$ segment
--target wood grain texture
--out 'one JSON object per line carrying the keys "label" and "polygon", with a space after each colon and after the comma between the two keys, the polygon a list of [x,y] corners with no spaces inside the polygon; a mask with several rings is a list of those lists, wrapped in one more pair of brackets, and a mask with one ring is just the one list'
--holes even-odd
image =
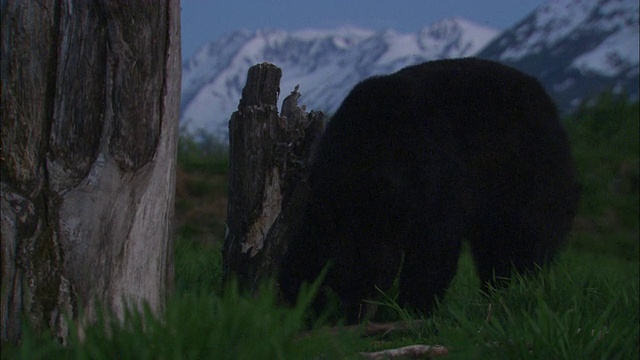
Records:
{"label": "wood grain texture", "polygon": [[32,2],[12,1],[2,2],[2,269],[2,340],[17,340],[20,335],[19,317],[25,313],[38,328],[49,328],[61,339],[66,338],[68,330],[64,320],[65,313],[77,318],[79,307],[84,309],[84,320],[93,320],[100,302],[122,315],[125,304],[137,305],[146,302],[156,311],[160,310],[172,282],[173,270],[172,240],[177,132],[181,75],[179,0],[127,2],[127,6],[106,0],[90,2],[64,1]]}
{"label": "wood grain texture", "polygon": [[229,120],[230,146],[230,164],[229,197],[227,221],[227,233],[223,250],[223,268],[225,281],[235,277],[243,288],[255,290],[260,280],[274,275],[278,265],[277,260],[286,248],[291,221],[290,216],[284,216],[283,211],[291,202],[295,190],[306,176],[306,169],[315,141],[324,129],[325,116],[319,112],[307,113],[296,105],[300,94],[297,86],[283,101],[282,115],[278,114],[277,101],[280,90],[279,83],[282,73],[275,65],[264,63],[250,67],[238,109]]}

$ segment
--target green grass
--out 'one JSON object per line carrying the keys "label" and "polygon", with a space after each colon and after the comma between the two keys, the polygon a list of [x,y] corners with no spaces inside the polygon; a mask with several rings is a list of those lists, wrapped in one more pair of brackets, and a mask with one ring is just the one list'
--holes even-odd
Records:
{"label": "green grass", "polygon": [[[579,214],[568,244],[555,265],[545,269],[536,277],[513,279],[510,287],[482,295],[468,250],[460,259],[459,271],[446,295],[432,315],[407,331],[364,339],[345,332],[338,335],[322,330],[324,324],[318,323],[310,334],[300,335],[309,325],[305,312],[315,287],[304,291],[297,306],[293,309],[278,306],[273,292],[268,285],[255,297],[243,295],[231,284],[221,291],[221,249],[225,217],[228,156],[218,147],[202,148],[187,139],[182,140],[179,161],[177,212],[179,228],[175,251],[176,290],[159,318],[147,312],[129,312],[122,323],[107,314],[85,329],[85,339],[72,337],[65,348],[45,334],[37,334],[27,326],[20,345],[3,344],[2,359],[255,359],[328,359],[358,358],[358,353],[420,343],[445,345],[449,350],[448,359],[629,359],[640,357],[639,300],[640,275],[638,215],[638,103],[628,103],[606,94],[595,106],[583,109],[566,120],[583,189]],[[421,319],[396,305],[391,292],[380,298],[382,316],[388,321]]]}
{"label": "green grass", "polygon": [[[356,338],[330,336],[328,332],[316,332],[309,336],[299,336],[305,325],[304,311],[310,300],[309,292],[301,298],[301,304],[294,309],[286,309],[276,306],[273,292],[263,291],[261,297],[242,296],[234,286],[225,289],[224,296],[207,291],[184,293],[170,299],[161,318],[153,316],[147,308],[144,312],[129,311],[122,322],[115,320],[114,316],[104,314],[93,324],[84,329],[84,337],[81,341],[77,336],[72,336],[67,347],[62,346],[45,334],[24,333],[21,346],[13,347],[7,344],[3,345],[2,358],[11,359],[212,359],[308,359],[318,354],[332,358],[344,358],[355,352]],[[76,334],[78,329],[72,329],[72,334]]]}
{"label": "green grass", "polygon": [[205,292],[215,294],[221,292],[222,268],[222,259],[220,247],[220,243],[210,244],[203,244],[188,240],[178,236],[175,248],[175,290],[178,295],[185,294]]}
{"label": "green grass", "polygon": [[[469,254],[465,253],[460,262],[460,271],[449,291],[434,314],[424,324],[409,331],[372,339],[361,339],[345,334],[339,337],[316,329],[311,336],[298,335],[305,327],[304,311],[309,302],[309,291],[302,295],[300,304],[294,309],[278,307],[272,292],[265,290],[257,297],[242,296],[235,287],[228,287],[221,297],[214,275],[219,269],[209,269],[205,263],[200,274],[187,257],[177,257],[177,273],[183,272],[181,281],[193,284],[191,288],[182,285],[168,303],[161,320],[147,313],[129,312],[123,325],[106,316],[85,330],[86,336],[83,342],[73,337],[66,349],[44,335],[26,333],[19,348],[3,347],[2,358],[31,359],[60,358],[91,359],[135,358],[140,359],[254,359],[355,358],[359,351],[373,351],[417,343],[446,345],[449,349],[449,358],[471,359],[518,358],[545,359],[629,359],[639,357],[639,320],[638,313],[639,273],[638,264],[605,256],[589,255],[569,250],[563,253],[558,264],[532,279],[514,279],[510,287],[492,292],[487,296],[480,293]],[[387,301],[388,306],[398,311],[397,319],[418,319]],[[213,264],[219,264],[220,254],[208,253]],[[197,258],[199,252],[194,248],[182,250]]]}
{"label": "green grass", "polygon": [[556,267],[544,270],[539,276],[532,279],[515,278],[508,288],[493,291],[486,296],[478,293],[476,280],[469,276],[471,261],[468,256],[460,261],[463,274],[458,277],[442,303],[440,309],[427,322],[427,326],[419,334],[403,339],[402,344],[409,344],[418,339],[423,342],[443,344],[449,347],[451,358],[469,359],[520,358],[543,359],[592,359],[637,358],[639,354],[638,345],[638,265],[593,255],[580,254],[573,251],[565,251]]}
{"label": "green grass", "polygon": [[189,138],[181,137],[179,142],[178,165],[176,180],[176,221],[177,235],[182,239],[186,239],[197,242],[206,247],[216,242],[222,241],[226,217],[229,159],[228,152],[223,146],[210,139],[206,142],[201,144]]}
{"label": "green grass", "polygon": [[628,102],[609,94],[604,94],[594,106],[582,109],[566,119],[566,124],[573,146],[573,151],[583,188],[582,199],[574,230],[571,247],[582,251],[601,254],[607,254],[618,258],[639,261],[639,208],[640,204],[638,192],[639,182],[639,150],[639,109],[638,102]]}

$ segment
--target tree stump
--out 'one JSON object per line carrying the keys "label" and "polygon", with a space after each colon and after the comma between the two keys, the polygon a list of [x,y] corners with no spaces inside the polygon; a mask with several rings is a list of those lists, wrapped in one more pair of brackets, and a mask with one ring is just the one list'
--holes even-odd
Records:
{"label": "tree stump", "polygon": [[120,316],[127,305],[136,306],[146,301],[154,312],[160,310],[173,280],[173,220],[176,153],[180,91],[180,0],[138,1],[125,4],[109,1],[9,1],[1,4],[2,52],[1,164],[2,250],[1,341],[16,341],[20,336],[23,315],[37,329],[48,329],[63,342],[69,333],[65,315],[77,319],[79,308],[84,310],[84,320],[93,320],[101,304]]}
{"label": "tree stump", "polygon": [[296,105],[300,95],[297,86],[283,101],[282,112],[278,114],[277,103],[281,70],[272,64],[264,63],[250,67],[238,109],[231,117],[229,123],[230,145],[230,163],[227,229],[223,251],[223,281],[235,278],[243,289],[255,291],[260,281],[274,275],[278,271],[279,261],[286,249],[291,232],[299,222],[302,207],[308,194],[305,185],[307,166],[312,153],[314,144],[324,130],[325,116],[320,112],[307,113]]}

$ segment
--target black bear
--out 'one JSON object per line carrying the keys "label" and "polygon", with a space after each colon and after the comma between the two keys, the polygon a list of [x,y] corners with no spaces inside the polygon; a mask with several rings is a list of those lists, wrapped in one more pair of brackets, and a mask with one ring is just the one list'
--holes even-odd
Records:
{"label": "black bear", "polygon": [[349,321],[357,320],[361,301],[376,296],[375,286],[385,290],[392,284],[404,259],[399,275],[399,304],[429,313],[436,298],[443,295],[455,274],[463,238],[469,242],[481,282],[495,284],[495,279],[508,279],[513,269],[524,274],[545,264],[552,258],[568,233],[578,204],[579,190],[567,137],[560,123],[555,105],[536,79],[510,67],[486,60],[466,58],[433,61],[405,68],[391,75],[371,77],[355,86],[338,109],[318,143],[308,180],[311,196],[303,212],[304,219],[282,260],[279,282],[286,300],[294,302],[302,282],[315,280],[325,266],[330,265],[324,281],[340,298]]}

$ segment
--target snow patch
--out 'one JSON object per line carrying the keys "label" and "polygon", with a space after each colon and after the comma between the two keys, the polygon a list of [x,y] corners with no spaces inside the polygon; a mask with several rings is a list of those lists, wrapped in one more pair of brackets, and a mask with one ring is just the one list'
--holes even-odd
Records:
{"label": "snow patch", "polygon": [[298,102],[312,109],[333,112],[355,84],[365,78],[376,74],[391,73],[403,67],[434,59],[472,56],[498,34],[497,30],[474,24],[461,18],[454,18],[441,21],[416,33],[400,33],[390,30],[381,32],[349,26],[326,30],[318,29],[305,29],[288,33],[281,30],[262,30],[251,33],[244,31],[236,32],[216,40],[198,50],[183,68],[181,128],[192,133],[202,129],[226,141],[228,134],[227,122],[237,107],[249,67],[260,62],[270,62],[283,69],[280,92],[287,93],[299,84],[302,96]]}
{"label": "snow patch", "polygon": [[637,27],[635,29],[629,28],[614,34],[603,41],[597,48],[578,57],[572,62],[572,67],[584,72],[594,72],[607,77],[614,77],[626,69],[634,66],[638,68],[639,62],[638,45],[640,41],[640,34]]}

